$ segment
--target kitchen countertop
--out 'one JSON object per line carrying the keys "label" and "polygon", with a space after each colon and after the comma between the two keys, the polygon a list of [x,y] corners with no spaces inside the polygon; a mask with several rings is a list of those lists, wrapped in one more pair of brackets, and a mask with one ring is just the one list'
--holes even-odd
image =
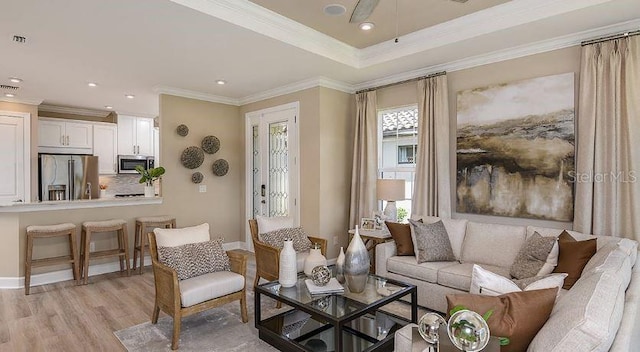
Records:
{"label": "kitchen countertop", "polygon": [[110,197],[87,200],[61,201],[53,201],[22,203],[10,203],[0,204],[0,213],[8,213],[31,212],[59,210],[78,209],[124,206],[139,205],[162,204],[163,198],[158,196],[154,197],[147,197],[142,196],[138,197],[130,197],[120,198]]}

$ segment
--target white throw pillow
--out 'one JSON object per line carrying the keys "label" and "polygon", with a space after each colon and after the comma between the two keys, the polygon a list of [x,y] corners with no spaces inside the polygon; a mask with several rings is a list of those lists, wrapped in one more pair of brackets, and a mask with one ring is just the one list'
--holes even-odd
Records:
{"label": "white throw pillow", "polygon": [[256,216],[256,220],[258,225],[258,230],[259,234],[262,234],[285,228],[294,228],[294,222],[292,217],[270,217]]}
{"label": "white throw pillow", "polygon": [[484,269],[481,266],[473,264],[471,283],[470,294],[479,294],[491,296],[496,296],[508,293],[543,289],[557,287],[562,288],[567,273],[553,274],[533,282],[522,289],[514,282],[507,278]]}
{"label": "white throw pillow", "polygon": [[547,258],[545,263],[539,271],[536,276],[544,276],[552,273],[558,263],[559,249],[559,245],[557,240],[556,240]]}
{"label": "white throw pillow", "polygon": [[175,229],[155,228],[154,232],[156,236],[156,243],[158,247],[173,247],[180,246],[191,243],[196,243],[210,241],[209,228],[208,222],[200,225],[189,227]]}

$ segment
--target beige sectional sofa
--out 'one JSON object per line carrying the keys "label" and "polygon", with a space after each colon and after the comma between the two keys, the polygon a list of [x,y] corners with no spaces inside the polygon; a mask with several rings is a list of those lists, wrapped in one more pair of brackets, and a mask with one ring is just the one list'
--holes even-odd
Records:
{"label": "beige sectional sofa", "polygon": [[[528,351],[631,351],[640,349],[640,265],[635,265],[640,258],[637,254],[637,242],[608,236],[594,236],[572,231],[567,231],[578,241],[597,237],[597,252],[586,265],[580,278],[570,290],[561,291],[548,321],[531,343]],[[461,219],[441,219],[448,233],[456,262],[430,262],[418,264],[415,256],[396,256],[395,242],[387,242],[376,247],[376,274],[416,285],[418,289],[418,305],[444,313],[447,308],[446,295],[469,292],[473,264],[479,264],[485,269],[507,277],[511,266],[518,252],[529,236],[536,232],[544,236],[558,236],[562,230],[530,226],[514,226],[478,223]],[[425,217],[423,222],[436,222],[439,218]]]}

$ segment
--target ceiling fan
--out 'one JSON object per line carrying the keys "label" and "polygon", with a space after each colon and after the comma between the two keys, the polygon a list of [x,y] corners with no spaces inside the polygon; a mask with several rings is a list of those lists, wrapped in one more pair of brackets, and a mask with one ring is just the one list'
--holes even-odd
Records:
{"label": "ceiling fan", "polygon": [[[363,21],[367,19],[372,13],[378,4],[380,0],[359,0],[356,5],[351,15],[349,22],[352,23],[358,23]],[[467,2],[469,0],[450,0],[453,1],[463,3]]]}

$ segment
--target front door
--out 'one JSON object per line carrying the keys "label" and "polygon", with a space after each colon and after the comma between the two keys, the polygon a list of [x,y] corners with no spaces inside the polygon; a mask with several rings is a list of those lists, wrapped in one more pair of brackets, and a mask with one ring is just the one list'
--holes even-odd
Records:
{"label": "front door", "polygon": [[[252,219],[259,215],[268,217],[283,216],[292,216],[296,225],[298,221],[298,177],[299,173],[297,159],[298,150],[297,143],[297,119],[299,106],[297,102],[246,114],[246,151],[247,188],[246,211],[247,219]],[[248,248],[252,250],[252,243],[250,233],[247,226],[246,241]]]}

